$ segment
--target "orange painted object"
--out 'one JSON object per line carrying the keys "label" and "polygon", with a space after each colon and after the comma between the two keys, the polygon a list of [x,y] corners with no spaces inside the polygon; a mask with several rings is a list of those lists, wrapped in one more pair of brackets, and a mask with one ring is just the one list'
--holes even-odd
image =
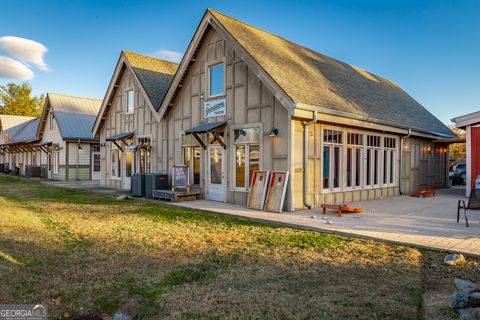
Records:
{"label": "orange painted object", "polygon": [[360,208],[356,208],[347,206],[343,206],[341,209],[342,213],[363,213],[363,210]]}
{"label": "orange painted object", "polygon": [[420,197],[418,198],[432,197],[436,196],[436,189],[428,188],[421,188],[412,193],[411,194],[412,197]]}

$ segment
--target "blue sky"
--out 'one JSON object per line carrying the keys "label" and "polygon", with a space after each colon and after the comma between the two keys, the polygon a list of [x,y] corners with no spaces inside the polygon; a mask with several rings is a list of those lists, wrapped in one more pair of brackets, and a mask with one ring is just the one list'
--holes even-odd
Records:
{"label": "blue sky", "polygon": [[[220,1],[74,1],[29,1],[3,0],[0,24],[0,37],[12,36],[30,39],[43,44],[48,50],[43,57],[48,69],[32,60],[23,61],[35,74],[31,82],[35,93],[54,92],[103,98],[120,52],[124,49],[150,55],[163,51],[183,54],[206,8],[210,7],[231,16],[277,34],[312,49],[367,70],[394,81],[446,124],[451,117],[480,110],[480,25],[478,21],[480,1],[340,1]],[[0,77],[0,85],[13,80]],[[0,48],[0,56],[5,54]]]}

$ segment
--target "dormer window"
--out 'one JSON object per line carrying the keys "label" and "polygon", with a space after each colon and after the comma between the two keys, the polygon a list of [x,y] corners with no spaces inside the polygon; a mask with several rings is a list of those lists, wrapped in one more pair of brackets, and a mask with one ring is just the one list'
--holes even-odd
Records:
{"label": "dormer window", "polygon": [[126,93],[126,113],[129,114],[133,113],[134,111],[134,90],[127,90]]}
{"label": "dormer window", "polygon": [[224,62],[211,65],[207,68],[208,97],[212,97],[221,96],[225,94],[225,73]]}

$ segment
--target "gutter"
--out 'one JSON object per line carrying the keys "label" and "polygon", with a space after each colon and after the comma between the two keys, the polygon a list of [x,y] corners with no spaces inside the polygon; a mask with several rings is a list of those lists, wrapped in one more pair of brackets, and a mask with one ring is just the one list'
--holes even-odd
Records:
{"label": "gutter", "polygon": [[400,169],[399,180],[400,178],[399,190],[400,194],[403,194],[404,193],[403,182],[403,152],[404,146],[403,141],[411,136],[411,129],[408,129],[408,134],[400,138]]}
{"label": "gutter", "polygon": [[308,157],[309,153],[308,144],[308,127],[313,124],[317,122],[318,118],[317,111],[313,111],[313,118],[311,121],[305,122],[303,123],[304,127],[304,163],[303,186],[303,196],[304,206],[310,209],[314,206],[313,205],[310,201],[307,200],[308,186]]}

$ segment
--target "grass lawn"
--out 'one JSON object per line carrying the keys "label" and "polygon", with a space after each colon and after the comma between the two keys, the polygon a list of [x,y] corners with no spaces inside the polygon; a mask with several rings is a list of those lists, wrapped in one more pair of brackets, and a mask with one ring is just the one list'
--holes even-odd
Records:
{"label": "grass lawn", "polygon": [[472,259],[464,266],[448,267],[442,266],[443,254],[401,246],[304,231],[252,222],[246,220],[196,212],[142,201],[117,201],[108,196],[47,186],[21,179],[0,176],[0,303],[29,303],[48,302],[51,318],[68,318],[85,312],[112,313],[119,310],[139,319],[454,319],[457,315],[446,308],[446,297],[453,289],[452,278],[462,276],[474,281],[480,281],[480,268],[477,260]]}

